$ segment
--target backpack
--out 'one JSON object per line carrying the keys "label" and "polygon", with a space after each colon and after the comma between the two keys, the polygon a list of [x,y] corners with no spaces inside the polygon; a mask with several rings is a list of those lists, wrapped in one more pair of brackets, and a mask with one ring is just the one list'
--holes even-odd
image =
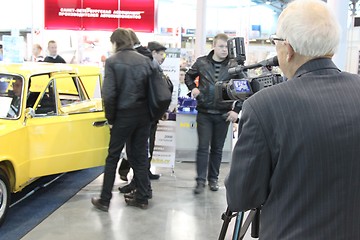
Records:
{"label": "backpack", "polygon": [[163,72],[158,69],[154,69],[149,81],[148,94],[149,109],[152,121],[156,121],[160,119],[167,111],[172,99],[173,85],[171,81],[168,76],[166,76]]}

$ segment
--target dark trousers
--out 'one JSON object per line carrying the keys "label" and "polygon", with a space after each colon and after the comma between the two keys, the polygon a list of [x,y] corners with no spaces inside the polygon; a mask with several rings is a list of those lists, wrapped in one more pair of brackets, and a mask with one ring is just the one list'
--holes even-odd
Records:
{"label": "dark trousers", "polygon": [[[155,139],[156,135],[157,127],[158,122],[156,121],[157,122],[152,122],[150,128],[150,133],[148,145],[149,157],[149,170],[150,171],[151,164],[155,143]],[[128,160],[126,159],[122,159],[122,160],[119,167],[119,174],[121,174],[120,171],[122,171],[127,174],[130,169],[131,166]],[[127,157],[129,160],[129,154],[128,150],[126,150]]]}
{"label": "dark trousers", "polygon": [[112,190],[115,178],[117,165],[123,148],[126,142],[127,146],[127,151],[130,164],[134,172],[134,178],[137,190],[135,198],[140,202],[147,202],[148,197],[148,190],[150,185],[150,181],[148,175],[148,169],[149,165],[147,147],[148,134],[150,129],[150,119],[149,115],[133,117],[125,117],[118,115],[112,129],[110,131],[110,140],[107,159],[106,159],[101,197],[102,201],[110,202],[112,195]]}
{"label": "dark trousers", "polygon": [[[217,181],[219,173],[222,157],[223,148],[228,129],[229,123],[225,121],[221,114],[214,114],[200,113],[200,111],[197,115],[197,120],[198,146],[196,158],[197,181],[202,183],[206,183],[206,179],[209,181]],[[210,147],[210,154],[209,151],[209,145]]]}
{"label": "dark trousers", "polygon": [[[149,158],[149,162],[151,161],[153,154],[155,144],[155,140],[157,128],[158,121],[154,122],[152,122],[151,125],[150,129],[149,144],[149,153],[150,157]],[[149,165],[149,170],[150,168],[150,163]]]}

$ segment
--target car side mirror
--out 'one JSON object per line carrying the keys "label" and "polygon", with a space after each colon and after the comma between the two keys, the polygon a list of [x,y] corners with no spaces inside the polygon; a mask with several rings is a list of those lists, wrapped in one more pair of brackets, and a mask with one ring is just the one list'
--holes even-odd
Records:
{"label": "car side mirror", "polygon": [[25,113],[25,117],[26,119],[31,118],[33,118],[35,115],[35,110],[32,108],[26,108]]}

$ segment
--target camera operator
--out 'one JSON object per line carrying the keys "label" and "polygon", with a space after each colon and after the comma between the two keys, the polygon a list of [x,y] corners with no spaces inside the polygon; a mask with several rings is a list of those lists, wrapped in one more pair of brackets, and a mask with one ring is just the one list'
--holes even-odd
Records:
{"label": "camera operator", "polygon": [[[230,121],[235,122],[238,118],[238,114],[241,108],[240,103],[235,105],[234,109],[232,109],[233,102],[222,103],[215,98],[215,82],[220,81],[228,81],[231,77],[228,72],[230,65],[227,43],[228,37],[226,34],[218,34],[214,37],[213,50],[206,56],[199,57],[185,75],[185,82],[191,92],[192,96],[197,99],[197,119],[198,147],[196,157],[196,165],[197,175],[196,180],[197,184],[194,190],[194,194],[199,194],[203,192],[207,178],[211,192],[219,190],[218,181],[219,171],[222,159],[222,152]],[[195,79],[199,77],[199,84],[196,88]],[[210,145],[210,157],[209,154],[209,143]]]}
{"label": "camera operator", "polygon": [[230,170],[225,182],[228,206],[231,211],[244,211],[255,208],[261,207],[260,228],[260,239],[289,239],[296,240],[360,239],[360,209],[358,205],[360,201],[360,112],[357,107],[360,100],[360,76],[340,71],[331,59],[339,45],[340,31],[336,18],[325,2],[318,0],[295,0],[288,5],[278,18],[277,35],[271,38],[276,47],[280,67],[288,80],[280,84],[260,91],[244,101],[239,126],[240,134],[234,150]]}

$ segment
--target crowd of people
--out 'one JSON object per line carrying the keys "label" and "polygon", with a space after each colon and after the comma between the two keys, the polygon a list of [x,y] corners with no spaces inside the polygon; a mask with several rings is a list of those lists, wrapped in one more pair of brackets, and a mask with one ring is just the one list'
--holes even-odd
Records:
{"label": "crowd of people", "polygon": [[[193,193],[198,195],[203,193],[207,182],[211,191],[217,191],[219,187],[218,179],[224,142],[229,122],[239,121],[239,135],[233,153],[230,169],[225,181],[227,201],[230,211],[245,211],[256,208],[261,209],[260,227],[260,238],[268,239],[359,239],[358,220],[359,211],[356,205],[360,200],[359,186],[360,182],[360,166],[359,155],[360,129],[357,125],[360,119],[360,111],[353,111],[360,100],[360,77],[338,69],[331,59],[335,53],[340,41],[340,30],[336,19],[326,3],[319,0],[295,0],[288,5],[279,17],[276,35],[269,39],[275,45],[280,67],[287,81],[260,91],[244,101],[218,102],[214,95],[214,84],[218,81],[226,81],[233,77],[228,73],[229,63],[227,44],[228,36],[221,33],[214,37],[213,48],[206,56],[199,57],[185,73],[185,83],[192,96],[197,99],[197,121],[198,145],[196,156],[196,183]],[[117,52],[106,61],[104,85],[103,89],[106,113],[111,129],[111,136],[101,196],[92,199],[93,206],[108,212],[111,198],[111,192],[121,151],[126,143],[128,160],[134,171],[134,189],[124,197],[128,205],[146,209],[152,194],[149,178],[148,140],[152,123],[145,108],[146,103],[145,90],[151,69],[161,70],[162,52],[155,48],[151,49],[153,61],[136,52],[126,29],[117,29],[110,38]],[[131,91],[133,82],[137,83],[136,93]],[[138,96],[134,102],[131,95]],[[127,68],[129,64],[137,68]]]}
{"label": "crowd of people", "polygon": [[[358,145],[360,141],[360,112],[356,110],[360,97],[360,76],[339,70],[332,60],[340,42],[340,28],[329,6],[321,0],[293,0],[281,13],[278,20],[276,34],[269,39],[275,46],[280,67],[287,81],[258,92],[244,101],[223,102],[215,98],[215,83],[235,78],[228,71],[231,65],[227,46],[228,36],[221,32],[214,37],[212,49],[207,55],[198,57],[189,69],[180,68],[179,97],[191,96],[197,100],[197,114],[196,118],[198,142],[195,159],[196,173],[193,193],[197,196],[204,193],[207,184],[211,191],[219,191],[219,176],[224,144],[230,123],[239,122],[239,134],[233,153],[229,172],[225,180],[227,202],[230,211],[239,212],[256,208],[261,209],[260,237],[264,239],[360,239],[359,220],[360,211],[356,204],[360,202],[360,149]],[[150,172],[158,121],[150,118],[148,98],[148,84],[154,71],[164,74],[161,65],[165,61],[167,47],[153,40],[144,47],[132,29],[117,28],[111,35],[110,40],[114,53],[106,59],[102,93],[110,135],[110,140],[106,159],[100,196],[91,198],[92,205],[105,212],[109,210],[116,173],[125,181],[131,167],[134,174],[130,183],[119,188],[127,205],[146,209],[153,194],[150,180],[159,179],[160,175]],[[33,48],[33,61],[67,63],[57,52],[57,44],[52,39],[47,46],[48,56],[44,57],[41,46],[36,44]],[[16,80],[13,85],[15,94],[21,83]],[[126,157],[121,158],[126,144]]]}
{"label": "crowd of people", "polygon": [[[92,198],[93,205],[102,211],[108,211],[112,195],[112,191],[119,159],[121,162],[118,171],[121,179],[126,180],[129,169],[133,169],[133,179],[126,185],[118,188],[124,195],[125,200],[128,205],[145,209],[148,205],[148,200],[152,198],[152,192],[150,179],[160,179],[159,175],[151,173],[150,169],[153,153],[158,120],[153,121],[149,119],[148,103],[146,99],[147,93],[147,84],[151,79],[151,71],[157,71],[164,75],[161,65],[165,59],[167,47],[155,41],[148,42],[147,47],[142,46],[134,31],[120,28],[113,32],[110,39],[115,53],[106,60],[104,82],[102,92],[107,120],[111,129],[111,137],[109,145],[109,153],[106,161],[102,191],[99,197]],[[193,98],[197,98],[199,113],[197,119],[197,125],[200,143],[198,148],[196,162],[198,175],[196,179],[195,195],[203,192],[206,180],[208,179],[210,190],[215,191],[219,190],[218,179],[223,147],[229,122],[236,122],[240,109],[239,105],[228,103],[224,104],[211,100],[215,96],[209,89],[214,87],[215,81],[229,80],[231,76],[227,74],[229,61],[227,46],[228,37],[224,34],[218,34],[214,41],[214,49],[207,57],[199,58],[189,70],[181,69],[184,79],[182,83],[187,87],[187,94],[190,90]],[[120,158],[126,143],[126,157]],[[209,78],[207,73],[212,69],[214,73]],[[200,98],[200,91],[206,99]],[[193,82],[198,78],[198,86]],[[200,69],[199,65],[206,67]],[[211,147],[209,156],[209,147]]]}
{"label": "crowd of people", "polygon": [[[57,48],[57,44],[55,40],[50,40],[48,43],[47,47],[47,51],[48,55],[44,57],[44,53],[42,48],[40,44],[34,44],[32,48],[32,52],[31,61],[36,62],[40,62],[59,63],[67,63],[64,59],[64,58],[59,55],[58,52]],[[73,64],[74,58],[69,62]]]}

